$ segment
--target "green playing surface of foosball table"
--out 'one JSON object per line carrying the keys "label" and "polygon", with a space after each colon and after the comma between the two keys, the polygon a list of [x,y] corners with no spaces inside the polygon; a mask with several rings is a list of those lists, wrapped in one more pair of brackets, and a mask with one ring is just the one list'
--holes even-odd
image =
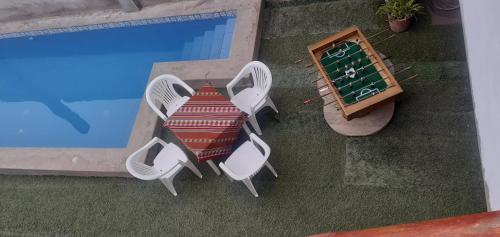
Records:
{"label": "green playing surface of foosball table", "polygon": [[354,42],[344,42],[325,52],[322,56],[320,62],[328,76],[331,82],[337,89],[345,104],[353,104],[377,94],[387,89],[387,85],[384,80],[360,45]]}

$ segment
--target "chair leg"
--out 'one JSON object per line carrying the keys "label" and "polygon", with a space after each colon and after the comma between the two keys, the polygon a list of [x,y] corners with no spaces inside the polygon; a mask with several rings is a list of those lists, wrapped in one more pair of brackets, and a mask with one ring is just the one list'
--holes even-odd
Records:
{"label": "chair leg", "polygon": [[160,180],[166,187],[174,196],[177,196],[177,193],[175,189],[171,180],[166,178],[162,178],[164,179],[160,179]]}
{"label": "chair leg", "polygon": [[277,114],[278,112],[278,111],[275,105],[269,96],[267,96],[266,100],[266,104],[270,106]]}
{"label": "chair leg", "polygon": [[266,160],[265,164],[268,168],[274,175],[277,179],[278,176],[276,172],[269,162],[267,161]]}
{"label": "chair leg", "polygon": [[228,175],[226,173],[225,175],[229,180],[231,182],[235,181]]}
{"label": "chair leg", "polygon": [[206,162],[214,171],[218,176],[219,174],[220,176],[221,172],[212,160],[207,160]]}
{"label": "chair leg", "polygon": [[250,191],[255,197],[258,197],[258,194],[255,189],[250,179],[251,178],[247,178],[242,180],[243,182]]}
{"label": "chair leg", "polygon": [[256,117],[255,113],[254,115],[250,115],[248,118],[249,121],[252,126],[258,135],[262,135],[262,132],[256,118]]}
{"label": "chair leg", "polygon": [[248,134],[246,135],[250,135],[252,133],[250,129],[249,128],[245,122],[243,125],[243,127],[244,131]]}
{"label": "chair leg", "polygon": [[202,174],[201,173],[197,168],[192,162],[188,160],[184,165],[188,168],[194,173],[201,179],[202,178]]}

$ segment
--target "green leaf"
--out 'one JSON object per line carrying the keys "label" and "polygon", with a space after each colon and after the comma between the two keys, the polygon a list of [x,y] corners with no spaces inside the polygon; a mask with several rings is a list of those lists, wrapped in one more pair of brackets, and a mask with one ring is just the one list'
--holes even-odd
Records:
{"label": "green leaf", "polygon": [[412,16],[418,13],[422,13],[424,8],[421,3],[416,3],[415,0],[389,0],[384,3],[377,9],[376,13],[380,15],[388,15],[389,19],[399,20],[404,19],[410,16]]}

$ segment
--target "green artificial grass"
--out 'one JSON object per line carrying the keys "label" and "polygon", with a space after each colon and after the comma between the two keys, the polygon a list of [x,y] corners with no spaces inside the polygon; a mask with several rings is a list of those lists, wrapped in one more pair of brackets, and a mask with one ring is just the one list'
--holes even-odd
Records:
{"label": "green artificial grass", "polygon": [[[337,134],[325,123],[320,103],[304,107],[303,100],[317,95],[303,64],[292,63],[299,58],[307,58],[307,45],[354,23],[372,33],[386,27],[383,17],[374,16],[375,0],[352,0],[301,4],[277,5],[265,9],[265,18],[259,58],[269,66],[273,74],[272,98],[280,111],[280,121],[275,119],[271,110],[265,109],[258,115],[264,133],[262,137],[272,148],[270,161],[280,176],[276,180],[268,170],[264,169],[252,180],[261,197],[254,198],[242,183],[230,181],[223,176],[218,176],[205,164],[198,165],[204,176],[201,180],[185,169],[177,177],[174,184],[180,196],[175,197],[158,181],[145,182],[136,179],[34,176],[0,176],[0,236],[301,236],[322,232],[358,229],[480,212],[486,209],[472,104],[460,25],[444,26],[432,26],[423,18],[409,31],[375,48],[390,56],[398,68],[414,64],[414,72],[420,75],[417,79],[401,84],[404,90],[391,123],[379,133],[370,137],[348,138]],[[164,138],[176,141],[167,130]]]}

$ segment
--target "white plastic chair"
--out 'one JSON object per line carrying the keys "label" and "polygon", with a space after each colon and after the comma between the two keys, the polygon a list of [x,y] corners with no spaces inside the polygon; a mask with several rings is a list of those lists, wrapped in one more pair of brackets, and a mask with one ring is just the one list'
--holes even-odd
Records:
{"label": "white plastic chair", "polygon": [[[126,162],[126,167],[129,173],[135,177],[142,180],[152,180],[159,179],[175,197],[177,193],[173,185],[173,179],[185,166],[188,168],[200,178],[202,178],[202,175],[195,165],[190,161],[182,150],[176,145],[172,143],[168,143],[156,137],[154,137],[151,141],[129,156]],[[140,161],[143,152],[147,152],[151,147],[159,142],[163,147],[154,159],[153,166],[147,165]]]}
{"label": "white plastic chair", "polygon": [[[173,75],[168,74],[164,74],[157,77],[151,81],[146,90],[146,98],[147,102],[154,112],[161,118],[166,122],[167,118],[177,111],[182,105],[188,101],[190,97],[186,96],[180,96],[174,88],[174,84],[178,85],[184,88],[191,96],[195,93],[193,89],[183,81],[177,77]],[[165,106],[166,112],[165,114],[160,111],[161,105]]]}
{"label": "white plastic chair", "polygon": [[[250,136],[250,141],[247,141],[237,148],[225,162],[222,162],[218,165],[231,181],[235,180],[243,182],[254,196],[259,197],[250,179],[265,165],[266,165],[276,178],[278,177],[277,173],[268,161],[267,161],[271,151],[269,146],[262,140],[253,133],[248,136]],[[260,146],[264,152],[263,154],[259,149],[258,146]]]}
{"label": "white plastic chair", "polygon": [[[243,68],[233,80],[227,84],[227,90],[233,104],[241,110],[249,115],[249,122],[255,130],[257,134],[262,135],[261,130],[256,118],[256,113],[266,106],[270,106],[277,114],[278,112],[276,106],[268,95],[272,82],[272,76],[268,67],[260,61],[252,61],[243,67]],[[252,75],[253,87],[244,89],[235,95],[233,89],[237,83],[249,75]]]}

